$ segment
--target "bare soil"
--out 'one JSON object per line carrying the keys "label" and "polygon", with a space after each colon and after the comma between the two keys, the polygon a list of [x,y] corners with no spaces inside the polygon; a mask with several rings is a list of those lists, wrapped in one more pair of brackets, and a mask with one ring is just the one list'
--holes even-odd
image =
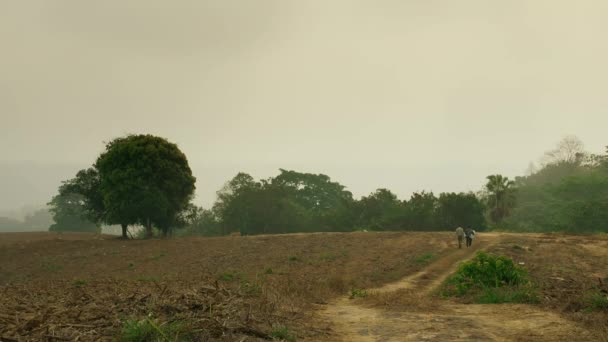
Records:
{"label": "bare soil", "polygon": [[[0,341],[55,341],[59,340],[112,341],[119,338],[123,321],[152,317],[159,322],[179,322],[188,325],[197,341],[252,341],[268,339],[276,328],[284,326],[299,340],[319,341],[490,340],[508,341],[527,340],[608,340],[608,313],[590,309],[585,296],[602,290],[608,281],[608,239],[605,235],[573,236],[554,234],[515,234],[481,233],[471,249],[457,249],[453,233],[336,233],[243,237],[200,238],[195,237],[163,240],[127,241],[95,234],[20,233],[0,234]],[[471,258],[478,249],[510,256],[525,265],[541,294],[541,305],[481,305],[439,297],[434,290],[455,270],[459,262]],[[371,294],[368,298],[348,299],[351,289],[365,289]]]}

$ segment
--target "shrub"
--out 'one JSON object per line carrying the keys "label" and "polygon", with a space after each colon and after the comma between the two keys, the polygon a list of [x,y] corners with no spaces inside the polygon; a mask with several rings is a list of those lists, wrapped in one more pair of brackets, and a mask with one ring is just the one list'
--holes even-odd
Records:
{"label": "shrub", "polygon": [[448,281],[448,285],[453,285],[457,295],[464,295],[470,288],[475,287],[483,288],[488,287],[498,288],[506,285],[511,286],[523,285],[528,283],[526,270],[514,264],[513,260],[507,257],[493,255],[482,252],[478,252],[476,256],[470,261],[465,262],[461,264],[457,272]]}
{"label": "shrub", "polygon": [[519,303],[537,303],[539,300],[535,287],[529,282],[527,273],[525,269],[516,265],[513,260],[507,257],[493,255],[482,252],[478,252],[476,256],[470,261],[465,262],[460,265],[457,272],[447,280],[443,293],[444,295],[453,296],[463,296],[471,293],[476,296],[476,301],[480,303],[506,303],[510,302]]}

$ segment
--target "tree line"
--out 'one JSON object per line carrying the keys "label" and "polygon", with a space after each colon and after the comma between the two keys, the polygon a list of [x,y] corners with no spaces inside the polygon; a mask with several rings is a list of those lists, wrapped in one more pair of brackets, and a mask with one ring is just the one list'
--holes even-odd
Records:
{"label": "tree line", "polygon": [[409,199],[399,199],[390,189],[379,189],[356,200],[345,186],[324,175],[280,169],[275,177],[257,180],[247,173],[238,173],[217,192],[217,201],[208,209],[191,204],[195,183],[185,155],[175,145],[162,138],[146,135],[131,135],[111,141],[91,168],[79,171],[75,178],[63,183],[50,203],[55,220],[54,230],[98,231],[101,224],[120,224],[126,238],[128,226],[144,226],[146,235],[152,235],[153,227],[163,235],[171,234],[176,228],[180,233],[214,236],[238,232],[243,235],[306,232],[339,232],[361,230],[407,230],[428,231],[452,229],[459,226],[481,230],[496,228],[524,231],[608,231],[608,157],[585,153],[579,140],[572,137],[565,138],[556,149],[547,153],[540,169],[512,180],[499,174],[488,176],[483,190],[476,193],[435,193],[423,191],[412,194]]}

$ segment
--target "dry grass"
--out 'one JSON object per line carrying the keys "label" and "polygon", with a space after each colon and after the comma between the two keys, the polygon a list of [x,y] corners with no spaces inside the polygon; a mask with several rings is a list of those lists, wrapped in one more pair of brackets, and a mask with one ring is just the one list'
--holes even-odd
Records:
{"label": "dry grass", "polygon": [[177,321],[189,325],[199,338],[227,340],[241,336],[267,337],[280,325],[299,337],[312,338],[323,336],[328,332],[311,326],[314,304],[324,303],[353,289],[371,288],[395,280],[419,270],[426,265],[415,260],[429,251],[440,256],[451,241],[451,235],[438,233],[346,233],[342,234],[307,234],[272,236],[204,238],[183,238],[171,240],[125,241],[90,235],[24,234],[21,240],[12,235],[11,242],[0,245],[0,260],[11,260],[0,265],[0,312],[10,314],[0,316],[0,337],[36,340],[50,337],[112,340],[119,334],[124,321],[141,319],[150,314],[160,322]]}

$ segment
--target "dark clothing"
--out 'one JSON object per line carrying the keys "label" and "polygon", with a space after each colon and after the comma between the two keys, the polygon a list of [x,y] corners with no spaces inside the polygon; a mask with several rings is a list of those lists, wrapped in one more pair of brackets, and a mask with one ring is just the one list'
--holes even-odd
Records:
{"label": "dark clothing", "polygon": [[472,241],[475,235],[475,231],[471,229],[467,229],[465,232],[466,242],[466,246],[469,247],[472,245]]}

